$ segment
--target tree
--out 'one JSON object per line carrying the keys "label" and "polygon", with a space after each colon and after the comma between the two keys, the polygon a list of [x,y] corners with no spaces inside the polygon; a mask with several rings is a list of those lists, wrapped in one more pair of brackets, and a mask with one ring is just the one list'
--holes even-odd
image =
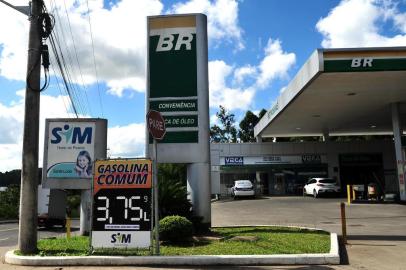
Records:
{"label": "tree", "polygon": [[238,132],[238,137],[240,138],[241,142],[255,142],[256,140],[254,136],[254,126],[258,123],[259,119],[255,114],[250,111],[247,111],[244,118],[241,121],[239,125],[240,129]]}
{"label": "tree", "polygon": [[162,164],[158,164],[159,176],[160,179],[177,179],[177,181],[183,183],[181,184],[186,185],[187,172],[187,168],[186,164],[182,164],[164,163],[160,163]]}
{"label": "tree", "polygon": [[234,115],[228,111],[224,107],[220,105],[220,107],[219,105],[220,111],[216,113],[217,118],[218,118],[221,123],[221,126],[219,126],[215,125],[211,127],[210,132],[210,138],[211,142],[222,143],[233,143],[237,142],[237,130],[234,125],[235,124]]}
{"label": "tree", "polygon": [[10,185],[20,185],[21,179],[21,170],[11,170],[13,171],[9,171],[3,172],[5,173],[0,172],[0,186],[4,186],[6,187]]}
{"label": "tree", "polygon": [[267,111],[264,109],[262,109],[259,113],[258,118],[259,116],[259,120],[265,115]]}
{"label": "tree", "polygon": [[[20,169],[17,169],[9,171],[3,172],[5,173],[0,172],[0,186],[3,187],[3,186],[6,187],[10,185],[20,185],[21,181],[21,171]],[[38,181],[39,185],[41,183],[42,175],[42,168],[38,168]]]}
{"label": "tree", "polygon": [[246,112],[245,116],[242,120],[239,125],[240,129],[238,132],[238,137],[240,138],[241,142],[254,142],[257,140],[254,136],[254,129],[255,125],[259,122],[260,118],[266,113],[266,110],[262,109],[259,114],[259,117],[254,114],[253,112],[249,111]]}
{"label": "tree", "polygon": [[0,192],[0,219],[5,218],[18,218],[19,209],[20,191],[20,187],[16,185],[9,185],[7,190],[2,192]]}

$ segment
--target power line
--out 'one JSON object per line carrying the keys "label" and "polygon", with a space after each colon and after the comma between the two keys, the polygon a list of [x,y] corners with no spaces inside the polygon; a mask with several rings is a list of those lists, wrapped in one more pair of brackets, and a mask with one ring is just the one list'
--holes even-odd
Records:
{"label": "power line", "polygon": [[88,19],[90,31],[91,42],[92,46],[93,60],[96,77],[97,86],[97,90],[98,90],[100,106],[101,106],[102,115],[104,118],[103,106],[100,91],[99,84],[97,67],[96,63],[94,45],[93,36],[91,23],[90,12],[88,1],[89,0],[86,0],[87,7],[88,11]]}
{"label": "power line", "polygon": [[84,89],[85,87],[84,92],[88,106],[89,106],[90,114],[92,114],[91,107],[88,99],[87,90],[84,84],[84,82],[81,67],[78,58],[76,46],[74,36],[72,32],[72,30],[69,16],[66,5],[66,1],[64,0],[64,6],[68,22],[70,32],[72,39],[73,46],[77,64],[78,66],[82,84],[82,85]]}
{"label": "power line", "polygon": [[54,63],[51,63],[51,67],[54,74],[55,74],[54,79],[55,77],[57,87],[61,95],[62,100],[66,111],[68,115],[70,113],[66,104],[63,93],[62,92],[58,78],[58,76],[56,76],[56,72],[54,68],[53,67]]}
{"label": "power line", "polygon": [[[49,40],[51,44],[51,47],[58,66],[61,77],[64,83],[65,89],[71,101],[73,111],[75,112],[76,117],[78,117],[78,115],[75,103],[71,93],[69,83],[66,77],[64,68],[62,67],[61,58],[63,55],[61,49],[58,53],[58,51],[55,40],[57,40],[57,36],[55,35],[55,31],[52,31],[51,36],[50,34]],[[60,51],[61,56],[60,58],[59,53]],[[44,9],[46,9],[45,5],[44,4]],[[54,22],[53,21],[55,27],[55,20]],[[58,41],[58,46],[60,46],[59,43]],[[52,2],[51,5],[52,7]],[[58,86],[59,88],[59,83]]]}
{"label": "power line", "polygon": [[50,41],[57,64],[59,68],[60,73],[64,83],[64,85],[70,99],[71,99],[72,109],[73,109],[76,116],[78,119],[78,114],[75,103],[74,103],[70,89],[63,67],[55,44],[54,37],[52,34],[49,39]]}
{"label": "power line", "polygon": [[[84,114],[85,109],[89,108],[91,114],[91,108],[88,97],[83,78],[82,70],[80,64],[75,41],[66,4],[65,0],[64,1],[65,12],[67,17],[67,21],[73,46],[74,57],[70,56],[72,55],[66,41],[67,40],[64,29],[61,22],[62,21],[55,0],[50,0],[51,9],[55,13],[57,20],[54,20],[55,31],[52,32],[50,39],[51,46],[56,63],[58,67],[59,74],[61,78],[66,92],[72,104],[72,106],[77,118],[80,111]],[[94,44],[90,14],[89,4],[86,0],[88,12],[88,20],[89,24],[94,67],[96,76],[97,87],[102,115],[104,115],[99,83],[97,66],[96,62]],[[85,89],[80,89],[79,84],[73,83],[72,79],[77,78],[75,71],[79,70],[82,86]],[[74,69],[73,66],[74,59],[75,57],[78,69]],[[61,93],[59,80],[56,77],[58,87]],[[61,47],[61,41],[65,45]],[[82,99],[84,95],[86,102]],[[62,48],[65,48],[65,54],[62,49]],[[79,80],[75,79],[76,82],[80,82]],[[84,106],[85,102],[88,106]],[[55,75],[58,76],[55,72],[53,69]]]}
{"label": "power line", "polygon": [[[61,21],[62,21],[57,7],[54,4],[54,11],[57,17],[57,24],[60,27],[56,27],[55,36],[55,41],[57,46],[55,46],[57,50],[59,50],[60,59],[60,63],[61,63],[64,69],[64,73],[67,83],[70,87],[70,95],[72,99],[77,105],[78,112],[85,114],[85,110],[86,106],[84,106],[80,94],[81,91],[78,90],[77,84],[74,84],[72,78],[73,78],[71,74],[75,74],[72,67],[72,59],[70,51],[66,41],[65,32],[62,25]],[[61,45],[61,40],[65,44],[63,46],[66,50],[67,57],[65,57]],[[59,30],[61,38],[57,37],[59,36],[58,32]],[[52,6],[52,1],[51,4]]]}

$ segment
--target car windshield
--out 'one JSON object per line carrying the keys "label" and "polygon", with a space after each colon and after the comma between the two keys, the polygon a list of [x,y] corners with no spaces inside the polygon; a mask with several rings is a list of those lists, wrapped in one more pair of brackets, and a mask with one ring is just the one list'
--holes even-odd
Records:
{"label": "car windshield", "polygon": [[235,185],[251,185],[251,182],[248,180],[238,180],[240,181],[235,181]]}
{"label": "car windshield", "polygon": [[337,182],[333,179],[322,179],[318,181],[321,183],[330,184],[334,184]]}

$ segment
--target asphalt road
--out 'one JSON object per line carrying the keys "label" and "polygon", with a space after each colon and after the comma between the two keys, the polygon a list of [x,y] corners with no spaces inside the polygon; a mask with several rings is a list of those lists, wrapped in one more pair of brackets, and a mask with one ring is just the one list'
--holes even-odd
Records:
{"label": "asphalt road", "polygon": [[[18,242],[18,222],[2,223],[0,221],[0,255],[3,262],[3,257],[5,253],[9,250],[17,248]],[[37,232],[38,232],[38,239],[53,237],[63,236],[66,230],[58,226],[56,226],[51,229],[39,228]],[[74,234],[78,233],[79,229],[79,220],[73,220],[72,226],[73,224],[72,233]],[[2,266],[0,263],[0,269],[3,270]]]}
{"label": "asphalt road", "polygon": [[[336,266],[275,266],[261,267],[257,266],[247,267],[195,267],[173,268],[141,267],[62,267],[69,270],[84,269],[90,269],[94,270],[107,269],[225,269],[246,269],[250,270],[269,269],[292,269],[301,270],[314,269],[318,270],[339,269],[350,270],[359,269],[378,270],[390,269],[406,270],[406,206],[395,204],[352,204],[346,207],[347,221],[348,245],[342,246],[343,264]],[[223,200],[212,203],[212,226],[244,225],[287,225],[311,227],[318,228],[337,233],[341,236],[340,203],[345,200],[341,199],[322,198],[316,199],[310,197],[269,197],[252,200]],[[17,243],[18,225],[14,224],[0,224],[0,254],[3,258],[6,251],[15,247]],[[51,231],[39,230],[39,238],[54,236],[64,234],[61,230],[56,229]],[[0,270],[24,270],[33,269],[34,267],[13,266],[0,263]],[[49,267],[40,267],[35,269],[55,270],[61,268]],[[77,231],[77,225],[73,224]]]}
{"label": "asphalt road", "polygon": [[6,224],[0,224],[0,247],[6,247],[16,245],[16,244],[18,240],[18,224],[16,223],[8,223]]}

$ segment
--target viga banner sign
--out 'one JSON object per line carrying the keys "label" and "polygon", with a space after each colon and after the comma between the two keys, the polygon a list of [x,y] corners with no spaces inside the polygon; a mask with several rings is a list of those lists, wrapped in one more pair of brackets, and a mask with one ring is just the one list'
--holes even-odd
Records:
{"label": "viga banner sign", "polygon": [[95,171],[93,181],[93,206],[91,244],[95,248],[144,248],[150,246],[151,233],[152,185],[152,161],[148,159],[114,159],[110,160],[97,160],[95,163]]}

